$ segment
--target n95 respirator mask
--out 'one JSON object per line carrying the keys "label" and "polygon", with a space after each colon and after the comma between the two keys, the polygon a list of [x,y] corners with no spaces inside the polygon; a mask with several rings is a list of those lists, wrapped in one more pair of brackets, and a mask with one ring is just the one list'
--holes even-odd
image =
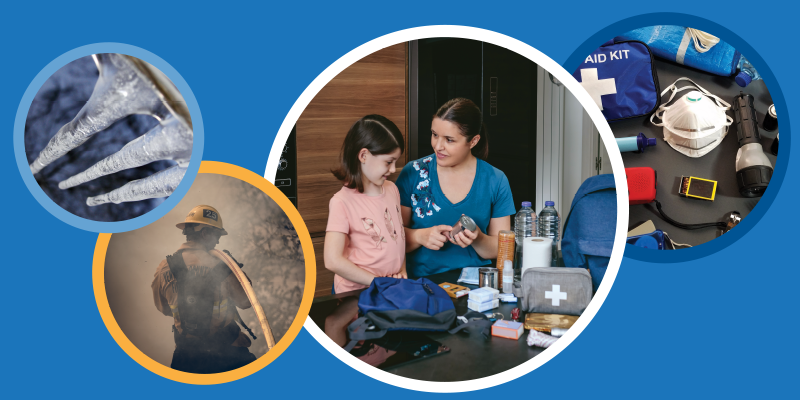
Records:
{"label": "n95 respirator mask", "polygon": [[[680,78],[661,93],[662,98],[667,92],[672,92],[668,101],[660,106],[650,119],[654,125],[663,127],[664,140],[675,150],[687,156],[696,158],[705,155],[718,146],[728,133],[728,129],[733,121],[732,117],[726,115],[726,111],[730,109],[730,105],[693,82],[688,78]],[[677,89],[676,84],[684,79],[694,84]],[[677,93],[688,90],[690,91],[670,105]],[[658,118],[662,121],[657,123],[654,118]]]}

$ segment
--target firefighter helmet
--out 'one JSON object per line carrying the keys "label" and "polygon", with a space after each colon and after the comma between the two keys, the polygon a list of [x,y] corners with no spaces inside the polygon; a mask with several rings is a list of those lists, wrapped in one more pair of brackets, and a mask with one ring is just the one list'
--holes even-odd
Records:
{"label": "firefighter helmet", "polygon": [[184,222],[176,224],[176,227],[183,230],[186,226],[186,224],[197,224],[195,227],[195,231],[201,230],[204,226],[210,226],[218,229],[222,231],[222,235],[228,235],[227,231],[223,228],[223,224],[221,216],[215,208],[207,205],[198,205],[191,210],[185,218]]}

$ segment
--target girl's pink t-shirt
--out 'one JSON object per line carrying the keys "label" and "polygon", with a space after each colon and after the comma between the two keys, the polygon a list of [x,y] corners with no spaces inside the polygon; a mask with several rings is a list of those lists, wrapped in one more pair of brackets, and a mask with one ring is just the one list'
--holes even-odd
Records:
{"label": "girl's pink t-shirt", "polygon": [[[344,251],[345,257],[357,266],[366,270],[379,277],[395,274],[401,270],[405,255],[405,237],[400,210],[400,202],[399,191],[393,182],[387,180],[383,186],[383,193],[379,196],[368,196],[353,189],[344,187],[331,198],[329,205],[329,214],[326,231],[348,234],[349,242]],[[334,283],[334,291],[340,293],[365,288],[366,286],[350,281],[335,274]]]}

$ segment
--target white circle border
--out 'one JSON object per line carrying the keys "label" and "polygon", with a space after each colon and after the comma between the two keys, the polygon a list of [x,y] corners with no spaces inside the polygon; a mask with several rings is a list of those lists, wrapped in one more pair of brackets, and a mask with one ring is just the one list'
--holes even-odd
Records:
{"label": "white circle border", "polygon": [[[332,64],[313,80],[296,101],[285,118],[277,134],[270,153],[264,176],[268,180],[273,183],[283,148],[293,127],[304,110],[321,89],[343,70],[366,56],[384,48],[404,42],[433,37],[450,37],[477,40],[500,46],[524,56],[542,67],[560,81],[581,104],[596,126],[607,149],[614,174],[616,188],[628,188],[622,160],[612,132],[605,118],[589,95],[567,70],[547,56],[524,42],[496,32],[467,26],[437,25],[411,28],[384,35],[368,42],[347,53]],[[308,316],[303,326],[320,344],[341,361],[358,371],[374,379],[405,389],[437,393],[452,393],[479,390],[499,385],[521,377],[544,364],[562,351],[579,335],[594,317],[606,298],[619,270],[624,249],[628,222],[628,190],[619,190],[617,194],[617,222],[615,240],[609,265],[602,282],[591,302],[573,327],[553,345],[531,359],[513,368],[491,376],[467,381],[449,382],[433,382],[402,377],[376,368],[354,357],[337,345]]]}

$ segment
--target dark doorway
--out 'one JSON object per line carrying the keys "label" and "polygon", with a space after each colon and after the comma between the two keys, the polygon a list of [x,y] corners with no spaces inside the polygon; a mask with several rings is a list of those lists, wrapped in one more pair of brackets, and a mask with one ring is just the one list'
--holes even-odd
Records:
{"label": "dark doorway", "polygon": [[433,153],[430,141],[430,128],[433,115],[440,106],[452,98],[461,97],[470,99],[481,107],[489,136],[489,163],[504,172],[509,180],[516,208],[523,201],[535,202],[536,128],[537,86],[537,65],[523,56],[502,47],[478,41],[454,38],[434,38],[415,41],[410,44],[409,89],[410,159],[420,158]]}

